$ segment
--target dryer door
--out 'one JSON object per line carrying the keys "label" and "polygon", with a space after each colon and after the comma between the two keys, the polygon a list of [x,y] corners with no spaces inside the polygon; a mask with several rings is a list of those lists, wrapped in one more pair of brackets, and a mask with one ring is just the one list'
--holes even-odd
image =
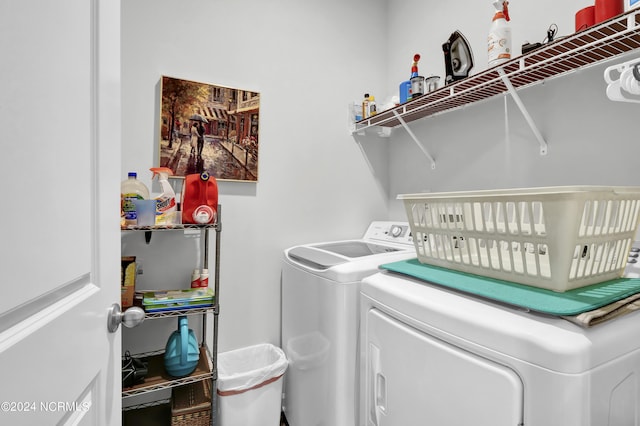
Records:
{"label": "dryer door", "polygon": [[513,370],[444,342],[405,324],[377,309],[372,309],[367,312],[364,340],[366,355],[362,368],[364,387],[365,426],[429,425],[448,426],[470,425],[479,426],[514,426],[522,423],[523,411],[523,386],[519,377]]}

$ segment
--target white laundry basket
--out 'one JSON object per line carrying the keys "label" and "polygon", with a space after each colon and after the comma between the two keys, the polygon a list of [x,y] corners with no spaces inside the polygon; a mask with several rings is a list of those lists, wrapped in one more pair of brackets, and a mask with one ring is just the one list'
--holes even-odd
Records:
{"label": "white laundry basket", "polygon": [[217,381],[218,407],[218,426],[280,426],[280,420],[283,376],[287,368],[288,363],[284,352],[278,347],[265,343],[218,354],[218,377]]}
{"label": "white laundry basket", "polygon": [[588,186],[584,187],[558,187],[398,195],[404,201],[419,262],[561,292],[620,277],[624,271],[630,247],[638,225],[640,205],[640,187],[615,187]]}

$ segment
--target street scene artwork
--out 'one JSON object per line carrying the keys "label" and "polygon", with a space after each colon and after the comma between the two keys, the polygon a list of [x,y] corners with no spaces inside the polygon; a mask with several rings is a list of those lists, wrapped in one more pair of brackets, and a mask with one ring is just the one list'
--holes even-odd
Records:
{"label": "street scene artwork", "polygon": [[259,93],[247,90],[237,89],[163,76],[161,83],[160,133],[159,166],[171,168],[175,176],[184,176],[205,171],[219,180],[258,182],[259,112]]}

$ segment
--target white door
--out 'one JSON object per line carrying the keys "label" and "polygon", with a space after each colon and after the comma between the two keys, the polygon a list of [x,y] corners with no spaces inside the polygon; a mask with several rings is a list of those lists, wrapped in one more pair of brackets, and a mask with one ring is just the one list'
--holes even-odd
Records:
{"label": "white door", "polygon": [[120,332],[107,333],[107,312],[112,302],[119,302],[119,271],[120,260],[118,204],[120,172],[120,4],[117,0],[3,0],[0,4],[0,146],[1,230],[0,280],[0,425],[116,425],[121,423]]}

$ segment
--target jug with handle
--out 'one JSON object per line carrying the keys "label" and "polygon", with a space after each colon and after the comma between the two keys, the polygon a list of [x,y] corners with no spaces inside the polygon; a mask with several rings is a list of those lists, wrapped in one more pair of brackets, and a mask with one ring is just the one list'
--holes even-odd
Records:
{"label": "jug with handle", "polygon": [[165,368],[168,374],[174,377],[184,377],[192,373],[195,369],[198,363],[199,357],[199,351],[197,342],[194,331],[188,328],[188,320],[186,316],[180,316],[178,319],[178,329],[172,333],[167,342],[165,349],[164,360]]}

